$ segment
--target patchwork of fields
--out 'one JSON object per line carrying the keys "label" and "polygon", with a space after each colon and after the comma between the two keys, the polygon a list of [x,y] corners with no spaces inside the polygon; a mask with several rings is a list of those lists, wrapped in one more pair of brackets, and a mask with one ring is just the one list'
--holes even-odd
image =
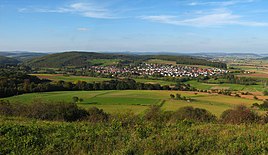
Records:
{"label": "patchwork of fields", "polygon": [[[58,81],[60,80],[69,82],[84,81],[92,83],[93,82],[95,82],[108,81],[112,79],[108,78],[93,77],[83,76],[67,76],[60,74],[30,74],[36,76],[42,79],[48,79],[54,81]],[[168,85],[175,84],[175,82],[166,81],[160,80],[140,79],[136,78],[135,81],[145,83],[150,83],[155,84],[157,83],[161,85]]]}
{"label": "patchwork of fields", "polygon": [[[100,108],[109,113],[122,112],[131,111],[137,114],[141,113],[151,105],[162,105],[162,109],[172,111],[176,110],[181,107],[190,106],[202,108],[206,109],[210,111],[214,114],[218,116],[224,111],[237,105],[242,104],[250,107],[254,103],[260,103],[261,101],[254,100],[250,99],[240,98],[215,94],[211,94],[201,93],[196,94],[193,92],[173,91],[143,90],[110,90],[108,91],[64,91],[58,92],[36,93],[26,94],[5,98],[5,100],[9,100],[11,102],[17,102],[27,104],[37,100],[40,101],[54,102],[59,101],[72,102],[72,98],[75,96],[84,99],[77,104],[82,107],[87,108],[94,106]],[[171,99],[169,94],[175,94],[178,93],[184,96],[192,98],[194,100],[191,102]]]}
{"label": "patchwork of fields", "polygon": [[[194,81],[189,81],[185,83],[187,83],[194,87],[198,89],[206,90],[215,89],[228,89],[240,91],[257,92],[262,92],[267,88],[264,88],[263,84],[259,83],[258,85],[251,85],[247,86],[238,84],[210,84],[198,82],[193,80]],[[108,78],[91,77],[83,76],[65,76],[61,74],[31,74],[40,78],[47,79],[54,81],[58,81],[61,80],[71,82],[82,81],[91,82],[95,82],[108,81],[112,79]],[[150,83],[155,84],[157,83],[161,85],[171,85],[176,84],[175,82],[160,80],[140,79],[134,79],[135,81],[143,83]]]}
{"label": "patchwork of fields", "polygon": [[248,85],[232,84],[211,84],[203,83],[196,81],[187,81],[189,82],[185,82],[187,83],[194,87],[198,89],[208,90],[213,89],[227,89],[239,91],[256,92],[262,92],[267,88],[262,85],[264,84],[259,83],[256,85]]}

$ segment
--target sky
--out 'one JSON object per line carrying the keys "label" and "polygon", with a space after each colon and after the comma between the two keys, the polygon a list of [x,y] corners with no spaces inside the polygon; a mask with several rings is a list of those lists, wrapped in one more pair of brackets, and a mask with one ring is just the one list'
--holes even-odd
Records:
{"label": "sky", "polygon": [[123,52],[127,51],[140,52],[238,52],[264,53],[268,52],[268,0],[0,0],[0,51],[24,51],[47,52],[76,51],[117,52]]}

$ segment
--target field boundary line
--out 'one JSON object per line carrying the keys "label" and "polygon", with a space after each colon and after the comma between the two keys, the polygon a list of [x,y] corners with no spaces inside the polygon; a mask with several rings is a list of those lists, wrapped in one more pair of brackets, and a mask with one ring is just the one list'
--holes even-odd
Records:
{"label": "field boundary line", "polygon": [[111,90],[103,93],[97,94],[93,96],[90,98],[88,99],[92,99],[97,97],[100,96],[107,94],[112,93],[118,90]]}

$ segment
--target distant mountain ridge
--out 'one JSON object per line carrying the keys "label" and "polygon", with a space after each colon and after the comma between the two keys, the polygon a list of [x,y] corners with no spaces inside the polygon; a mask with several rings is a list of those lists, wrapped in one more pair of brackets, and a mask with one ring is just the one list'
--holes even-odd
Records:
{"label": "distant mountain ridge", "polygon": [[20,60],[20,61],[29,59],[42,56],[49,54],[47,53],[38,53],[34,52],[22,51],[0,51],[0,56],[3,56],[18,59],[16,60]]}

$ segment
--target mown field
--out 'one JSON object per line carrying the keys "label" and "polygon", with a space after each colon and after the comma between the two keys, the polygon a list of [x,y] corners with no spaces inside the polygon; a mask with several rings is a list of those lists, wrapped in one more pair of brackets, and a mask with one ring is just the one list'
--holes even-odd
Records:
{"label": "mown field", "polygon": [[58,74],[30,74],[36,76],[42,79],[48,79],[54,81],[61,81],[59,80],[70,82],[82,81],[91,82],[98,82],[110,80],[112,79],[106,78],[95,77],[79,76],[73,76]]}
{"label": "mown field", "polygon": [[213,89],[228,89],[236,91],[240,91],[257,92],[262,92],[266,89],[267,89],[263,84],[259,83],[256,85],[248,85],[232,84],[226,84],[228,83],[220,84],[212,84],[204,83],[196,81],[192,80],[194,81],[189,81],[185,83],[187,83],[194,87],[198,89],[208,90]]}
{"label": "mown field", "polygon": [[114,65],[119,64],[117,63],[121,60],[119,59],[93,59],[88,61],[93,65],[97,65],[106,66]]}
{"label": "mown field", "polygon": [[233,67],[237,69],[241,69],[247,71],[245,72],[250,72],[250,74],[240,74],[239,76],[247,77],[258,78],[256,79],[267,80],[268,78],[268,61],[266,60],[250,60],[244,61],[240,60],[242,61],[229,63],[229,67]]}
{"label": "mown field", "polygon": [[[251,85],[247,86],[238,84],[209,84],[195,81],[195,80],[186,82],[187,83],[194,87],[198,89],[206,90],[215,89],[227,89],[240,91],[257,92],[262,92],[267,88],[264,88],[263,84],[259,83],[256,85]],[[108,78],[91,77],[83,76],[67,76],[60,74],[31,74],[40,78],[47,79],[55,81],[64,80],[62,81],[74,82],[78,81],[95,82],[108,81],[112,79]],[[160,80],[141,79],[137,79],[136,77],[135,81],[143,83],[150,83],[155,84],[157,83],[161,85],[172,85],[176,84],[175,82]]]}
{"label": "mown field", "polygon": [[177,62],[175,61],[171,61],[159,59],[151,59],[147,61],[147,63],[160,64],[166,65],[167,64],[175,65],[188,66],[192,67],[205,68],[213,68],[211,66],[197,65],[190,65],[186,64],[188,65],[184,64],[177,64]]}
{"label": "mown field", "polygon": [[[77,104],[82,107],[87,108],[94,106],[104,110],[109,113],[118,113],[122,112],[131,111],[137,114],[141,113],[151,105],[162,105],[162,109],[172,111],[176,110],[181,107],[187,106],[191,106],[206,109],[210,111],[214,114],[218,116],[225,110],[241,104],[245,105],[249,107],[254,103],[260,103],[261,101],[250,99],[214,94],[200,93],[177,91],[146,90],[111,90],[107,91],[64,91],[56,92],[36,93],[26,94],[5,98],[3,99],[12,102],[18,102],[24,104],[32,103],[36,100],[40,101],[41,100],[51,102],[63,101],[68,102],[72,102],[72,98],[75,96],[84,99]],[[175,100],[170,98],[170,94],[174,94],[178,93],[189,98],[189,97],[193,99],[193,101],[189,102],[181,100]]]}
{"label": "mown field", "polygon": [[[60,74],[30,74],[36,76],[42,79],[48,79],[54,81],[58,81],[60,80],[69,82],[84,81],[92,83],[93,82],[95,82],[108,81],[112,79],[108,78],[101,78],[97,77],[79,76],[67,76]],[[150,83],[155,84],[157,83],[161,85],[168,85],[175,84],[175,82],[165,81],[161,80],[157,80],[141,79],[135,79],[135,81],[145,83]]]}

